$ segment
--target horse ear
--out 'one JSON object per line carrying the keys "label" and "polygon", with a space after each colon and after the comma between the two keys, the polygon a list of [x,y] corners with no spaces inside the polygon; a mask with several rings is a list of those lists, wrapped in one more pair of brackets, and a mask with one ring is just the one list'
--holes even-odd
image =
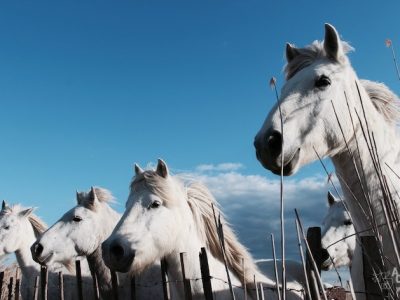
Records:
{"label": "horse ear", "polygon": [[286,43],[286,58],[288,63],[292,61],[298,54],[299,56],[299,52],[295,46],[289,43]]}
{"label": "horse ear", "polygon": [[169,173],[168,168],[166,164],[162,159],[158,159],[158,162],[156,172],[159,175],[164,178],[167,178]]}
{"label": "horse ear", "polygon": [[324,49],[328,57],[329,57],[336,60],[342,55],[343,55],[343,50],[341,41],[338,33],[335,28],[331,25],[327,23],[326,22],[325,27]]}
{"label": "horse ear", "polygon": [[78,205],[81,205],[83,202],[83,196],[81,192],[78,192],[78,189],[76,192],[76,200]]}
{"label": "horse ear", "polygon": [[95,190],[95,189],[92,185],[90,192],[89,191],[89,196],[86,204],[89,209],[93,208],[98,200]]}
{"label": "horse ear", "polygon": [[9,206],[4,199],[2,202],[2,211],[3,211],[9,208]]}
{"label": "horse ear", "polygon": [[329,206],[332,206],[336,201],[336,199],[334,195],[329,191],[328,190],[328,194],[327,197]]}
{"label": "horse ear", "polygon": [[19,216],[24,217],[28,217],[33,212],[35,208],[31,207],[33,208],[29,208],[24,210],[20,212],[19,211]]}
{"label": "horse ear", "polygon": [[144,171],[139,165],[135,163],[134,167],[135,175],[136,176],[137,176],[143,173]]}

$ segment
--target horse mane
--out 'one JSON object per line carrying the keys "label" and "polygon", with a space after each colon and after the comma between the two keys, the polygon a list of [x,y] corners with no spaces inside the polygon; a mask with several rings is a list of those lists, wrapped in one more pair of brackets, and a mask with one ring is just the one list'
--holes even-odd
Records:
{"label": "horse mane", "polygon": [[[149,190],[165,200],[167,206],[169,201],[176,201],[173,197],[174,194],[172,188],[184,195],[191,210],[197,229],[200,239],[204,241],[205,245],[214,257],[221,261],[224,260],[222,250],[220,246],[219,238],[214,218],[214,214],[213,207],[214,207],[217,219],[219,216],[223,229],[226,258],[228,267],[237,277],[240,281],[245,275],[245,281],[247,285],[252,285],[254,281],[254,276],[260,273],[249,252],[238,240],[234,232],[219,209],[219,205],[206,186],[198,182],[193,182],[186,184],[176,176],[171,179],[178,184],[175,186],[171,185],[168,180],[160,176],[155,171],[147,170],[135,177],[131,184],[131,189],[135,190],[139,185],[144,184]],[[242,261],[244,261],[244,270]]]}
{"label": "horse mane", "polygon": [[[288,80],[294,76],[298,72],[307,67],[313,63],[318,59],[326,58],[328,57],[325,50],[323,45],[323,41],[314,41],[313,43],[303,48],[296,48],[297,55],[284,67],[284,71],[286,80]],[[346,42],[342,41],[343,50],[345,54],[346,54],[354,49]],[[339,63],[345,64],[349,62],[346,55],[339,60]]]}
{"label": "horse mane", "polygon": [[[33,229],[36,238],[38,238],[43,232],[47,230],[47,225],[37,216],[32,213],[28,216],[28,219]],[[8,206],[3,210],[0,213],[0,215],[18,214],[19,213],[27,209],[27,208],[24,207],[18,204],[15,205],[9,206]]]}
{"label": "horse mane", "polygon": [[367,80],[360,80],[361,83],[368,95],[377,111],[390,123],[396,123],[400,118],[399,102],[399,98],[383,83],[375,82]]}
{"label": "horse mane", "polygon": [[223,235],[225,248],[226,260],[229,268],[237,277],[240,281],[245,276],[246,285],[253,284],[255,275],[261,274],[248,250],[238,240],[233,230],[230,225],[226,220],[223,213],[219,210],[219,205],[207,187],[199,182],[193,182],[187,186],[187,201],[194,217],[200,237],[205,242],[207,247],[216,258],[223,262],[223,253],[220,245],[218,233],[215,222],[213,207],[215,211],[216,216],[220,221],[223,226]]}

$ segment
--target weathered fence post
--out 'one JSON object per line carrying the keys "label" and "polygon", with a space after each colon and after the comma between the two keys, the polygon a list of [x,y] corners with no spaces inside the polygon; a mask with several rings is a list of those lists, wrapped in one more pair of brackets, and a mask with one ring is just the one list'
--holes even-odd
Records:
{"label": "weathered fence post", "polygon": [[40,277],[38,276],[36,276],[35,281],[34,289],[33,300],[38,300],[39,288],[39,281]]}
{"label": "weathered fence post", "polygon": [[40,278],[41,290],[41,299],[43,300],[47,300],[48,298],[48,271],[46,266],[41,266],[41,271],[40,275],[41,279]]}
{"label": "weathered fence post", "polygon": [[111,272],[112,288],[113,294],[113,298],[114,300],[118,300],[119,299],[118,286],[118,278],[116,272],[112,271]]}
{"label": "weathered fence post", "polygon": [[[381,300],[385,298],[383,292],[380,288],[375,275],[379,275],[379,273],[384,272],[382,263],[376,239],[374,236],[361,236],[362,250],[363,274],[365,286],[366,296],[366,300]],[[385,282],[380,283],[385,284]],[[386,283],[387,284],[391,283]]]}
{"label": "weathered fence post", "polygon": [[14,282],[14,277],[10,277],[8,288],[8,300],[12,300],[13,296],[13,294],[14,288],[13,290]]}
{"label": "weathered fence post", "polygon": [[211,278],[209,270],[208,260],[206,251],[204,247],[202,247],[199,255],[201,271],[203,285],[204,295],[206,300],[213,300],[213,295],[211,282]]}
{"label": "weathered fence post", "polygon": [[170,298],[169,288],[167,278],[167,264],[164,258],[161,261],[161,275],[162,279],[163,289],[164,300],[169,300]]}
{"label": "weathered fence post", "polygon": [[184,289],[185,299],[188,300],[192,300],[191,287],[190,278],[189,280],[186,276],[185,269],[185,265],[187,261],[187,257],[186,253],[180,253],[180,258],[182,277]]}
{"label": "weathered fence post", "polygon": [[60,300],[64,300],[64,284],[63,275],[61,271],[60,271],[58,275],[59,279],[59,298]]}
{"label": "weathered fence post", "polygon": [[75,263],[76,267],[76,271],[77,289],[78,299],[81,300],[83,300],[83,291],[82,282],[81,267],[80,260],[76,260]]}
{"label": "weathered fence post", "polygon": [[[321,274],[321,254],[322,250],[321,239],[321,227],[310,227],[307,231],[307,242],[310,248],[312,256],[313,256],[318,269],[319,274]],[[309,295],[309,299],[319,299],[320,297],[319,293],[319,289],[316,278],[317,276],[316,274],[312,274],[313,268],[311,261],[311,257],[309,252],[307,250],[306,259],[306,265],[307,273],[309,280],[309,284],[312,295]]]}
{"label": "weathered fence post", "polygon": [[15,298],[13,299],[18,300],[19,300],[20,290],[20,279],[18,278],[16,279],[15,290]]}
{"label": "weathered fence post", "polygon": [[136,300],[136,283],[135,276],[132,276],[131,279],[130,283],[131,287],[131,298],[132,300]]}
{"label": "weathered fence post", "polygon": [[258,291],[259,293],[258,288],[258,284],[256,280],[256,276],[254,275],[253,274],[255,289],[256,295],[256,299],[259,300],[259,295]]}
{"label": "weathered fence post", "polygon": [[98,282],[97,276],[95,272],[91,272],[91,274],[93,281],[91,282],[93,282],[94,298],[95,300],[99,300],[100,298]]}
{"label": "weathered fence post", "polygon": [[0,274],[0,299],[2,299],[2,292],[4,281],[4,272],[3,270]]}

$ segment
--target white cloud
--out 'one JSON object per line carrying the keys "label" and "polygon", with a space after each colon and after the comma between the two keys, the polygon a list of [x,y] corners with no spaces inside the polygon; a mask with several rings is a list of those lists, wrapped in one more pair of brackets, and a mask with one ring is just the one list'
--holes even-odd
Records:
{"label": "white cloud", "polygon": [[[194,171],[182,174],[183,177],[199,180],[205,184],[211,191],[220,204],[223,211],[239,236],[240,240],[249,248],[255,257],[260,258],[271,257],[270,243],[269,239],[270,233],[274,233],[278,246],[280,238],[280,178],[271,179],[258,175],[248,175],[240,173],[240,169],[245,167],[237,163],[238,168],[218,167],[226,164],[217,165],[203,165],[196,167]],[[329,187],[326,182],[326,178],[322,176],[315,176],[301,179],[284,178],[284,189],[287,249],[287,256],[293,259],[299,259],[296,233],[294,225],[294,208],[298,209],[305,227],[312,226],[320,226],[323,217],[327,211],[326,196]]]}
{"label": "white cloud", "polygon": [[225,172],[236,171],[243,168],[243,165],[240,163],[222,163],[218,164],[203,164],[196,167],[196,171],[199,172]]}

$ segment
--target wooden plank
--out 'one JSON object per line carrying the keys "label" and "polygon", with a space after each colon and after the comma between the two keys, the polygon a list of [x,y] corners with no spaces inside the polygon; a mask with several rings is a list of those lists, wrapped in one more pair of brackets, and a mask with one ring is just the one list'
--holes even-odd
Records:
{"label": "wooden plank", "polygon": [[2,294],[4,282],[4,272],[3,270],[0,274],[0,298],[1,300],[3,295]]}
{"label": "wooden plank", "polygon": [[41,292],[41,299],[43,300],[47,300],[48,298],[48,271],[46,266],[41,266],[40,280]]}
{"label": "wooden plank", "polygon": [[213,300],[213,293],[212,289],[210,272],[209,270],[208,259],[206,251],[204,247],[202,247],[199,255],[200,261],[200,266],[201,270],[203,287],[205,299],[208,300]]}
{"label": "wooden plank", "polygon": [[64,284],[63,273],[60,271],[58,275],[59,283],[59,298],[60,300],[64,300]]}
{"label": "wooden plank", "polygon": [[91,272],[93,286],[93,290],[94,294],[93,296],[94,300],[99,300],[100,298],[100,296],[98,282],[97,276],[95,272]]}
{"label": "wooden plank", "polygon": [[20,292],[20,279],[18,278],[16,279],[15,290],[15,295],[14,299],[17,300],[19,300]]}
{"label": "wooden plank", "polygon": [[8,300],[13,300],[14,284],[14,277],[10,277],[9,281],[8,290]]}
{"label": "wooden plank", "polygon": [[36,276],[34,288],[33,300],[38,300],[39,288],[40,277],[38,276]]}
{"label": "wooden plank", "polygon": [[163,288],[163,299],[165,300],[169,300],[170,298],[169,287],[167,277],[167,264],[164,258],[161,261],[161,273]]}
{"label": "wooden plank", "polygon": [[131,298],[132,300],[136,300],[137,299],[136,296],[136,285],[135,276],[132,276],[130,281],[131,291]]}
{"label": "wooden plank", "polygon": [[118,286],[118,280],[117,273],[113,271],[111,271],[111,275],[112,285],[113,298],[114,300],[118,300],[119,299]]}
{"label": "wooden plank", "polygon": [[81,265],[79,260],[76,260],[75,262],[76,268],[76,272],[77,288],[77,292],[78,298],[79,300],[83,300],[83,291],[82,280],[81,269]]}
{"label": "wooden plank", "polygon": [[[307,241],[317,266],[319,274],[321,274],[321,263],[320,254],[322,249],[321,240],[321,227],[310,227],[307,231]],[[306,264],[307,276],[309,280],[309,285],[311,296],[307,299],[317,299],[320,297],[319,292],[318,284],[316,279],[316,275],[311,273],[314,271],[311,261],[310,253],[307,250],[306,255]]]}
{"label": "wooden plank", "polygon": [[187,254],[183,252],[184,253],[180,253],[180,258],[182,277],[184,289],[185,300],[192,300],[191,286],[190,279],[189,279],[186,277],[185,264],[187,264]]}

